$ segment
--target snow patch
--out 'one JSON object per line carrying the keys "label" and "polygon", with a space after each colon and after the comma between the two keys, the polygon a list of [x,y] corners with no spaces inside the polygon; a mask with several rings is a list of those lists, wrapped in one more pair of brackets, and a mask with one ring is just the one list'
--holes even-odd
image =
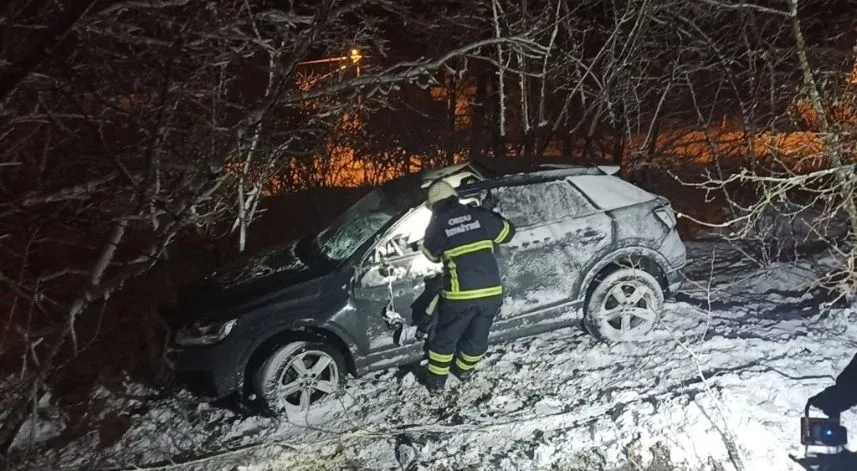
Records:
{"label": "snow patch", "polygon": [[52,396],[49,391],[41,397],[36,405],[35,413],[31,413],[27,420],[22,424],[10,445],[10,450],[19,450],[34,446],[52,439],[60,435],[67,425],[68,417],[52,404]]}
{"label": "snow patch", "polygon": [[[96,447],[98,438],[88,435],[57,451],[45,450],[35,468],[74,468],[87,462],[96,453],[104,465],[127,467],[220,454],[195,462],[194,469],[342,469],[348,467],[376,469],[579,469],[610,471],[669,462],[662,468],[699,471],[732,470],[739,461],[744,470],[797,470],[787,454],[803,455],[798,439],[798,424],[806,399],[824,388],[853,355],[857,337],[854,309],[828,310],[799,290],[815,264],[781,264],[758,270],[724,244],[689,244],[691,283],[678,302],[667,302],[662,325],[649,342],[609,345],[599,343],[575,328],[560,329],[543,335],[492,346],[470,382],[462,384],[451,376],[444,396],[431,398],[408,370],[384,370],[351,380],[340,396],[310,414],[277,418],[245,417],[225,409],[203,404],[185,392],[169,398],[137,399],[138,404],[101,390],[95,395],[115,398],[117,410],[138,410],[127,433],[114,446]],[[857,431],[857,417],[850,412],[843,415],[843,425]],[[708,280],[712,259],[716,265],[715,278]]]}

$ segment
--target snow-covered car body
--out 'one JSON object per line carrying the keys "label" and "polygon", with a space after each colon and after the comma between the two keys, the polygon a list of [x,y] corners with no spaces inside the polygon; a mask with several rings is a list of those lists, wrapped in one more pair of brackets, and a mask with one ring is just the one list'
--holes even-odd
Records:
{"label": "snow-covered car body", "polygon": [[441,265],[430,262],[418,249],[431,214],[424,204],[426,185],[441,177],[457,186],[463,203],[484,205],[506,216],[518,229],[512,241],[496,250],[504,282],[504,303],[491,331],[492,343],[532,335],[571,325],[579,320],[595,281],[621,264],[634,266],[650,274],[665,294],[678,289],[686,256],[669,202],[620,179],[599,168],[561,167],[500,176],[470,163],[397,179],[370,192],[321,232],[224,269],[182,291],[176,309],[193,315],[197,322],[178,331],[171,354],[179,374],[201,385],[208,394],[220,397],[235,392],[248,392],[244,387],[262,363],[286,343],[309,337],[340,352],[344,365],[354,375],[415,361],[423,355],[423,343],[415,339],[398,345],[384,315],[390,309],[409,321],[427,280],[440,273]]}

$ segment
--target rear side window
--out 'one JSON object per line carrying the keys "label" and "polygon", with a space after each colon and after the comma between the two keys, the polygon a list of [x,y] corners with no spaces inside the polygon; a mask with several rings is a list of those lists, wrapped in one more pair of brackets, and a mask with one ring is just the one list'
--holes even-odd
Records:
{"label": "rear side window", "polygon": [[575,185],[591,200],[600,208],[604,210],[609,210],[649,201],[655,199],[654,195],[626,181],[611,176],[586,175],[570,177],[571,182]]}
{"label": "rear side window", "polygon": [[508,219],[517,226],[526,226],[554,222],[570,217],[579,216],[594,211],[593,207],[565,180],[496,188],[491,191],[491,198],[494,203],[493,209]]}

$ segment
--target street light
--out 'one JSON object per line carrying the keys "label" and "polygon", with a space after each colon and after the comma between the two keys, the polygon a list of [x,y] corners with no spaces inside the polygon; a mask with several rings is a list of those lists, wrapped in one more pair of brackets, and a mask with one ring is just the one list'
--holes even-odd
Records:
{"label": "street light", "polygon": [[[351,48],[348,56],[331,57],[319,59],[300,62],[298,65],[308,65],[329,63],[336,62],[349,61],[356,67],[356,75],[360,77],[360,62],[364,56],[361,54],[360,50],[356,48]],[[348,65],[341,65],[338,70],[345,70]]]}
{"label": "street light", "polygon": [[363,57],[358,49],[351,49],[350,54],[350,58],[353,63],[357,64],[362,58]]}
{"label": "street light", "polygon": [[356,76],[359,77],[360,75],[360,66],[359,62],[363,57],[358,49],[352,48],[350,52],[350,58],[352,62],[355,66],[356,72]]}
{"label": "street light", "polygon": [[308,65],[330,63],[335,62],[339,62],[349,60],[354,64],[358,64],[360,60],[364,57],[361,53],[359,49],[354,48],[349,51],[349,55],[345,56],[337,56],[305,61],[299,62],[298,65]]}

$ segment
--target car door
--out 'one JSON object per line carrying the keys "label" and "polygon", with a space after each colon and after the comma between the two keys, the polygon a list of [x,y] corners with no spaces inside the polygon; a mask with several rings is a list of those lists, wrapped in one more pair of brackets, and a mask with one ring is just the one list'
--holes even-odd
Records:
{"label": "car door", "polygon": [[[424,206],[420,206],[407,214],[381,237],[355,275],[353,298],[357,311],[362,315],[369,316],[367,324],[367,335],[370,341],[370,354],[381,355],[386,351],[396,350],[402,347],[394,343],[393,331],[383,318],[388,305],[410,325],[413,318],[412,308],[415,303],[425,290],[426,280],[439,275],[442,269],[441,264],[430,262],[419,249],[432,213]],[[415,339],[409,343],[418,344]]]}
{"label": "car door", "polygon": [[569,270],[566,282],[573,291],[573,301],[583,302],[587,287],[579,286],[588,269],[598,260],[614,249],[615,231],[613,224],[613,218],[600,209],[595,207],[574,185],[569,185],[569,194],[576,209],[574,215],[565,222],[566,230],[571,236],[564,241],[565,249],[569,259]]}
{"label": "car door", "polygon": [[593,248],[610,244],[611,230],[609,217],[599,213],[566,179],[495,188],[490,191],[495,210],[510,220],[516,227],[516,233],[512,240],[497,251],[502,274],[505,294],[503,306],[497,320],[498,329],[517,329],[555,320],[556,308],[574,301],[576,297],[575,289],[582,275],[585,260]]}

